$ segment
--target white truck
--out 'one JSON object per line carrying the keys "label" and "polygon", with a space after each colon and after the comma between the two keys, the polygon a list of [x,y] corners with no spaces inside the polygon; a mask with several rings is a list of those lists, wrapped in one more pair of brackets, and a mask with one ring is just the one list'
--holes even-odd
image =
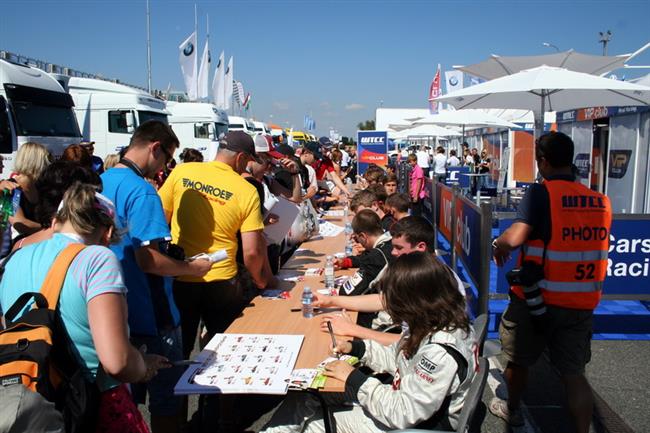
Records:
{"label": "white truck", "polygon": [[271,131],[268,127],[264,122],[252,120],[253,126],[254,124],[254,129],[256,134],[271,135]]}
{"label": "white truck", "polygon": [[251,135],[256,135],[255,127],[253,122],[243,117],[237,116],[229,116],[229,131],[235,131],[240,130],[246,132]]}
{"label": "white truck", "polygon": [[168,100],[166,107],[170,114],[169,119],[169,123],[179,139],[180,143],[180,149],[188,148],[193,148],[199,150],[203,155],[205,161],[209,161],[213,160],[218,148],[218,140],[220,135],[228,132],[229,118],[225,111],[217,109],[215,105],[209,103],[189,102],[169,102]]}
{"label": "white truck", "polygon": [[0,59],[0,152],[4,162],[5,178],[13,169],[13,163],[17,149],[23,144],[30,141],[37,142],[47,147],[54,156],[59,157],[67,145],[81,142],[81,136],[73,108],[73,100],[53,77],[40,69]]}
{"label": "white truck", "polygon": [[165,107],[165,101],[155,98],[143,90],[113,82],[99,79],[54,75],[62,83],[72,97],[75,106],[74,110],[84,138],[88,141],[94,141],[95,154],[103,159],[106,155],[118,153],[124,147],[128,146],[132,133],[139,125],[148,120],[158,120],[168,123],[168,112]]}

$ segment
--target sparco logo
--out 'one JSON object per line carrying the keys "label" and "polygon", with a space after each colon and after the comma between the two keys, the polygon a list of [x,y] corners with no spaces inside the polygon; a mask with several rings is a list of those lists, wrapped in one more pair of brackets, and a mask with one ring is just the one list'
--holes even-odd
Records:
{"label": "sparco logo", "polygon": [[384,137],[361,137],[360,139],[361,143],[384,143]]}

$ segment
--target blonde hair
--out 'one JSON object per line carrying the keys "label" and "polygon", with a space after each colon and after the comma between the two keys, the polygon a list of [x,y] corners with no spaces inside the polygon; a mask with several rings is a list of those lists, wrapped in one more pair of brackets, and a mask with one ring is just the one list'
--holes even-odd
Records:
{"label": "blonde hair", "polygon": [[104,164],[104,169],[107,170],[114,167],[118,164],[119,160],[120,159],[118,154],[110,154],[105,157]]}
{"label": "blonde hair", "polygon": [[57,221],[61,223],[70,222],[77,233],[83,236],[87,236],[95,234],[98,229],[102,227],[114,227],[110,242],[112,244],[119,242],[120,235],[114,226],[114,221],[113,216],[109,215],[98,202],[96,197],[97,189],[95,185],[74,182],[65,193],[62,200],[61,205],[56,215]]}
{"label": "blonde hair", "polygon": [[27,177],[33,181],[37,180],[48,165],[52,162],[52,158],[50,152],[41,144],[33,142],[28,142],[21,145],[17,151],[16,158],[14,165],[14,171]]}

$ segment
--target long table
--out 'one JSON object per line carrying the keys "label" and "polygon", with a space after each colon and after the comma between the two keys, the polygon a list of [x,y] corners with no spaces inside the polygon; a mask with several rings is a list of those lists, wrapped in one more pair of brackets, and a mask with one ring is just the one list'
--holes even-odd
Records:
{"label": "long table", "polygon": [[[321,320],[318,313],[309,319],[302,317],[301,311],[291,312],[291,309],[300,308],[303,288],[308,285],[313,291],[324,288],[324,275],[318,276],[306,276],[303,281],[296,282],[280,281],[279,288],[290,291],[290,299],[267,299],[259,296],[254,299],[249,307],[245,308],[241,316],[234,321],[225,333],[241,333],[281,334],[304,335],[304,340],[296,363],[295,368],[314,368],[331,354],[331,340],[328,334],[320,330]],[[335,237],[315,237],[302,244],[291,259],[282,268],[281,275],[283,270],[303,273],[308,268],[324,267],[327,255],[343,252],[345,245],[345,235],[342,233]],[[344,382],[329,377],[321,392],[344,392]],[[325,220],[344,227],[345,222],[343,217],[324,217]],[[353,274],[352,270],[336,270],[336,276]],[[356,312],[349,312],[351,319],[356,321]]]}

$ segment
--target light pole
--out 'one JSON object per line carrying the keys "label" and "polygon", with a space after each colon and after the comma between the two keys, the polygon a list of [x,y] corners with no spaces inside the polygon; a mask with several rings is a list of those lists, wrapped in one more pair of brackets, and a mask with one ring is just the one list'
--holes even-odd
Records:
{"label": "light pole", "polygon": [[599,32],[600,37],[599,42],[603,44],[603,56],[607,56],[607,45],[611,39],[612,34],[610,30],[605,31],[607,32]]}
{"label": "light pole", "polygon": [[559,48],[555,45],[544,41],[542,45],[546,47],[553,48],[558,52],[560,52]]}

